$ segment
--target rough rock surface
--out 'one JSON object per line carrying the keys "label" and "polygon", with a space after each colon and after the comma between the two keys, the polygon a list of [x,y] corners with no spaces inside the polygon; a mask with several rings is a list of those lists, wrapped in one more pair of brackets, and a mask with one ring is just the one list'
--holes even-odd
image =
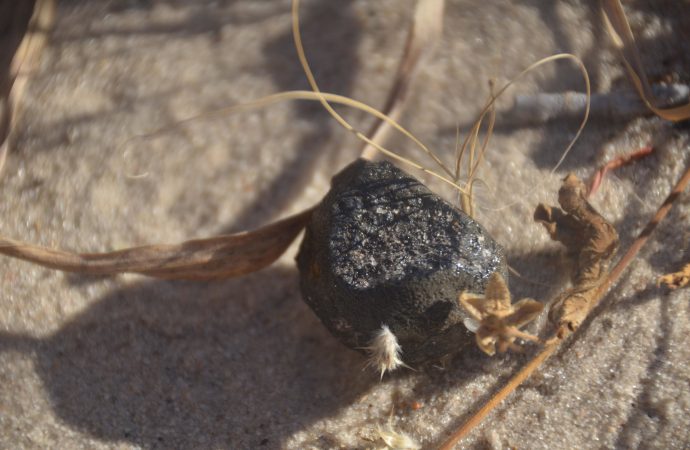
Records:
{"label": "rough rock surface", "polygon": [[305,300],[331,332],[344,344],[354,349],[361,349],[369,344],[382,325],[389,326],[402,348],[402,359],[407,363],[433,362],[446,355],[459,351],[472,337],[462,322],[466,316],[456,300],[460,291],[482,292],[490,274],[498,270],[507,278],[506,262],[503,250],[478,223],[435,194],[414,178],[387,162],[372,162],[357,160],[334,177],[331,189],[314,213],[308,227],[297,259],[301,277],[301,286]]}

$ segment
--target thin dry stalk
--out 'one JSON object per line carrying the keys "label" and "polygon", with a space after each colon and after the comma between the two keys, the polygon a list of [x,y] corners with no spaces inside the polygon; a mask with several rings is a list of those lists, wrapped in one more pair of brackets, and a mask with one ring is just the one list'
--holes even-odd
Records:
{"label": "thin dry stalk", "polygon": [[[375,129],[373,138],[365,135],[360,132],[333,109],[325,95],[320,91],[309,65],[305,54],[299,30],[299,0],[293,0],[292,9],[293,36],[298,57],[314,95],[330,115],[344,128],[366,144],[362,157],[367,158],[373,157],[374,150],[367,149],[370,147],[389,157],[422,171],[452,185],[465,194],[465,190],[452,180],[429,169],[384,147],[374,140],[380,132]],[[430,39],[427,46],[425,33],[432,36],[440,35],[442,24],[443,0],[419,0],[411,33],[409,45],[400,68],[403,72],[399,75],[405,86],[415,72],[414,67],[407,67],[411,64],[417,64],[422,60],[420,52],[425,48],[432,50],[435,39]],[[392,125],[411,139],[428,155],[436,162],[438,166],[452,178],[452,173],[445,166],[437,155],[409,132],[402,127],[392,118],[366,105],[367,109],[375,111],[378,118],[385,121],[387,125]],[[354,104],[363,105],[360,101],[350,100]],[[416,32],[414,28],[419,28],[423,32]]]}
{"label": "thin dry stalk", "polygon": [[454,432],[441,446],[439,450],[452,450],[459,441],[469,434],[470,431],[480,424],[483,419],[490,413],[509,395],[526,380],[527,380],[536,369],[553,354],[558,347],[559,342],[551,342],[514,376],[475,413]]}
{"label": "thin dry stalk", "polygon": [[[549,121],[582,117],[586,103],[586,94],[574,91],[556,93],[519,94],[515,96],[512,107],[501,115],[501,120],[512,125],[533,125],[545,123]],[[653,113],[634,90],[620,90],[603,93],[592,94],[590,114],[593,119],[612,120],[623,120]],[[687,102],[690,94],[690,86],[686,84],[654,84],[651,90],[664,108]]]}

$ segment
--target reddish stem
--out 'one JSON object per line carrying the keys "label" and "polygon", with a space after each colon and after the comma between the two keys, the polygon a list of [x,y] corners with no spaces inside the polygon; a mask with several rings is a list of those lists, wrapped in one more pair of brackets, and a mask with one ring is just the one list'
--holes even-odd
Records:
{"label": "reddish stem", "polygon": [[635,161],[643,158],[653,153],[654,149],[651,145],[647,145],[633,152],[627,154],[621,155],[605,164],[595,172],[592,178],[587,196],[589,198],[598,190],[606,174],[611,170],[613,170]]}

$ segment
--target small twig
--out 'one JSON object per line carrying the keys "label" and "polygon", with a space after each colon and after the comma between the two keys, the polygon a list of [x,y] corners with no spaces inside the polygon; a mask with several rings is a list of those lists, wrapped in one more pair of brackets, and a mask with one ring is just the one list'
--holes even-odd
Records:
{"label": "small twig", "polygon": [[677,199],[683,192],[690,182],[690,165],[659,208],[654,216],[640,233],[636,239],[631,245],[628,250],[611,272],[607,278],[605,284],[600,287],[600,291],[602,294],[619,278],[621,274],[645,244],[651,234],[657,226],[666,216]]}
{"label": "small twig", "polygon": [[[516,374],[491,398],[442,444],[440,450],[450,450],[475,427],[512,392],[521,384],[557,350],[561,343],[575,330],[564,327],[556,332],[547,342],[546,347],[530,361]],[[590,303],[590,311],[599,304],[603,296],[617,280],[647,241],[651,234],[660,222],[664,219],[675,202],[690,182],[690,165],[652,218],[631,245],[626,253],[604,279],[602,283],[598,285]]]}

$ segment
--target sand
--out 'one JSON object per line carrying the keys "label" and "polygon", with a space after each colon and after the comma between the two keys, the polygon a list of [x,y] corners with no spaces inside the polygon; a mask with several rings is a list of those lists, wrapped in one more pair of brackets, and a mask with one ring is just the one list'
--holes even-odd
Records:
{"label": "sand", "polygon": [[[243,278],[207,283],[156,280],[132,275],[104,278],[68,275],[4,257],[0,261],[0,448],[131,449],[377,448],[383,445],[375,429],[390,424],[428,448],[438,445],[460,422],[526,361],[528,355],[507,354],[489,358],[474,347],[460,353],[444,367],[394,373],[380,381],[376,373],[362,370],[365,360],[333,339],[301,300],[293,247],[272,267]],[[127,139],[204,111],[255,99],[278,91],[307,87],[290,40],[289,1],[71,1],[60,2],[54,36],[27,91],[18,136],[1,177],[0,234],[17,239],[84,252],[106,251],[145,243],[167,243],[256,227],[314,205],[327,191],[330,177],[355,157],[361,145],[314,104],[282,104],[254,112],[190,123],[149,140]],[[690,439],[689,292],[656,288],[656,278],[690,261],[690,200],[685,193],[591,321],[538,372],[465,440],[461,448],[595,449],[606,448],[686,448]],[[554,204],[561,177],[571,171],[586,179],[603,162],[652,142],[655,154],[615,172],[592,201],[616,226],[626,249],[688,164],[688,127],[648,117],[591,120],[571,154],[554,174],[550,171],[578,127],[577,120],[528,125],[499,122],[482,174],[478,218],[507,250],[510,262],[527,280],[511,277],[513,295],[548,300],[568,282],[563,252],[530,217],[539,201]],[[465,133],[487,94],[487,79],[502,83],[539,58],[565,50],[583,57],[597,93],[631,89],[599,18],[597,2],[505,1],[448,1],[443,42],[417,81],[403,123],[448,162],[453,159],[457,123]],[[305,2],[301,12],[305,46],[321,88],[382,106],[400,56],[414,3],[409,0]],[[625,2],[651,78],[688,82],[690,77],[690,16],[679,3]],[[512,93],[582,90],[582,80],[572,63],[552,64],[520,83]],[[429,165],[408,141],[394,137],[389,146]],[[360,113],[346,113],[364,131],[372,121]],[[443,195],[452,198],[452,191],[416,174]],[[537,332],[547,327],[543,318],[528,329]]]}

